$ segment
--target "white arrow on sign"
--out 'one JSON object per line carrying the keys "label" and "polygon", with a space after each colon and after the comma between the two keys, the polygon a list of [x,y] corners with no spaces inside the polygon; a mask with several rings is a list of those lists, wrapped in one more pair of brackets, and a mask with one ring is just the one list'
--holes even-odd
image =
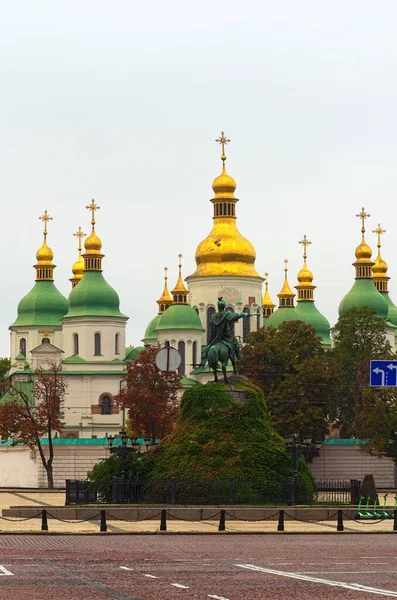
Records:
{"label": "white arrow on sign", "polygon": [[0,565],[0,576],[11,576],[14,574],[12,573],[4,567],[5,566]]}
{"label": "white arrow on sign", "polygon": [[383,370],[378,367],[374,369],[373,368],[373,372],[377,374],[378,376],[381,372],[381,386],[384,386],[385,384],[385,371]]}
{"label": "white arrow on sign", "polygon": [[390,363],[392,364],[387,365],[387,368],[392,371],[395,370],[396,372],[396,381],[395,386],[397,386],[397,365]]}

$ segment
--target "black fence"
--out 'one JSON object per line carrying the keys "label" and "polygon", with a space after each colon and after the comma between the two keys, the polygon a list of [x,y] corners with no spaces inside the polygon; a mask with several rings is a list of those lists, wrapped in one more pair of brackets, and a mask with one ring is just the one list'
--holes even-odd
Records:
{"label": "black fence", "polygon": [[[257,481],[229,479],[214,479],[210,481],[179,481],[175,479],[151,481],[145,480],[131,481],[117,478],[110,480],[103,480],[95,482],[75,480],[66,480],[66,504],[102,504],[117,504],[128,503],[133,504],[146,503],[176,505],[194,504],[229,505],[267,505],[306,504],[312,502],[313,498],[305,497],[305,491],[299,489],[299,482],[295,489],[294,478],[290,478],[285,484],[275,484],[270,488]],[[330,481],[318,480],[317,485],[317,503],[331,502],[349,504],[357,504],[358,500],[360,484],[359,480],[341,481]]]}

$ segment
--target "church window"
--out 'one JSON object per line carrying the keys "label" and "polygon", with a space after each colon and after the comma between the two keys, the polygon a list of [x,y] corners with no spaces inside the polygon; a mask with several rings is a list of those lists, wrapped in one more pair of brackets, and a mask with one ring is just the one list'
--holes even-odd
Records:
{"label": "church window", "polygon": [[210,341],[211,333],[211,325],[210,327],[211,319],[212,315],[216,313],[215,308],[210,306],[210,307],[207,308],[207,343],[211,342]]}
{"label": "church window", "polygon": [[47,337],[43,337],[41,341],[42,344],[49,343],[50,343],[50,339]]}
{"label": "church window", "polygon": [[231,306],[229,306],[225,309],[229,312],[234,313],[235,311],[233,307]]}
{"label": "church window", "polygon": [[226,201],[223,205],[223,213],[225,217],[227,214],[227,204]]}
{"label": "church window", "polygon": [[170,347],[170,343],[167,339],[164,343],[164,347]]}
{"label": "church window", "polygon": [[[249,317],[243,319],[243,342],[246,342],[249,334],[250,332],[250,319]],[[250,310],[248,306],[246,306],[243,312],[250,314]]]}
{"label": "church window", "polygon": [[197,365],[197,341],[194,341],[192,345],[192,359],[193,367],[194,369]]}
{"label": "church window", "polygon": [[260,329],[261,326],[260,315],[261,310],[258,306],[257,312],[257,316],[256,321],[257,321],[256,326],[257,324],[257,330]]}
{"label": "church window", "polygon": [[180,341],[179,343],[178,341],[178,351],[181,357],[181,362],[179,367],[178,370],[179,375],[181,376],[185,375],[185,343],[184,341]]}
{"label": "church window", "polygon": [[77,333],[74,333],[73,336],[73,353],[75,356],[79,355],[79,338]]}
{"label": "church window", "polygon": [[26,340],[25,338],[21,338],[20,341],[20,352],[25,358],[26,356]]}
{"label": "church window", "polygon": [[117,333],[115,335],[115,354],[118,355],[120,354],[120,335],[121,334]]}
{"label": "church window", "polygon": [[94,338],[94,352],[95,356],[100,356],[101,354],[101,334],[99,333],[95,333]]}
{"label": "church window", "polygon": [[291,301],[288,297],[286,300],[286,306],[290,306],[291,302]]}
{"label": "church window", "polygon": [[198,307],[194,307],[195,312],[199,315],[199,311]]}
{"label": "church window", "polygon": [[101,399],[101,414],[104,415],[110,415],[111,413],[111,400],[109,396],[103,396]]}

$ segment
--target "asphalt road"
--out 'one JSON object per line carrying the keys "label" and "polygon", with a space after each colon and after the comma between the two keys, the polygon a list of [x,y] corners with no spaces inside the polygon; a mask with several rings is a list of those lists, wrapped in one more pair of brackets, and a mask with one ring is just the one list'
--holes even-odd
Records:
{"label": "asphalt road", "polygon": [[0,535],[0,600],[42,600],[46,599],[93,600],[109,599],[122,600],[261,600],[320,600],[324,598],[367,600],[391,597],[397,598],[397,534],[362,535],[350,534],[326,535],[191,535],[50,536],[10,535]]}

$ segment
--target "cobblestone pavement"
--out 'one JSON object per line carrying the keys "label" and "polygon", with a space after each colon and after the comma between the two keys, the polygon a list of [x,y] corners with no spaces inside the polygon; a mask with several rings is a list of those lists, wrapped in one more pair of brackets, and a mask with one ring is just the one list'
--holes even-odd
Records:
{"label": "cobblestone pavement", "polygon": [[0,600],[46,600],[54,596],[59,600],[178,600],[268,600],[372,600],[397,596],[397,567],[396,536],[388,534],[373,535],[369,545],[367,536],[353,535],[346,536],[305,535],[264,537],[259,535],[223,536],[182,535],[178,536],[113,536],[97,537],[72,535],[68,536],[30,536],[0,535]]}

